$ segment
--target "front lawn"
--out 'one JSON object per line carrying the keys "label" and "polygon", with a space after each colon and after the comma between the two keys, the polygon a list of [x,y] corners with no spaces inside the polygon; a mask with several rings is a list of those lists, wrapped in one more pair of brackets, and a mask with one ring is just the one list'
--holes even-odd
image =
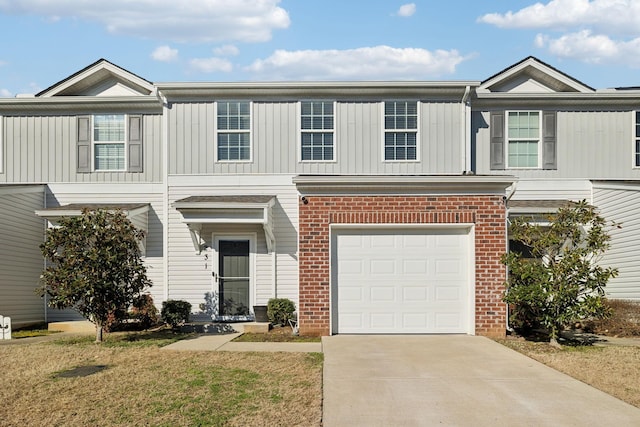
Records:
{"label": "front lawn", "polygon": [[[177,426],[261,425],[304,426],[320,425],[322,394],[322,354],[282,353],[188,352],[163,350],[159,347],[177,339],[172,333],[109,334],[104,344],[95,345],[92,337],[58,339],[54,341],[0,347],[0,425],[130,426],[134,425]],[[82,368],[79,372],[98,371],[88,376],[67,375],[75,368]]]}
{"label": "front lawn", "polygon": [[560,349],[552,347],[546,342],[534,342],[518,338],[509,337],[499,342],[540,362],[635,406],[640,408],[640,347],[606,346],[564,346]]}
{"label": "front lawn", "polygon": [[305,343],[316,342],[321,342],[321,337],[309,336],[303,336],[293,335],[291,327],[283,327],[277,326],[272,328],[266,333],[256,333],[246,332],[234,339],[235,342],[301,342]]}

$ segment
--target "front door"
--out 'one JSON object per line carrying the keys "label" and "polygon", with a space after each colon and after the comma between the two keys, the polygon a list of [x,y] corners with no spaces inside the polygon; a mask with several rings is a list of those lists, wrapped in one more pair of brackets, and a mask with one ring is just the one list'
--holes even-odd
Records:
{"label": "front door", "polygon": [[236,316],[249,314],[250,301],[250,244],[249,240],[224,240],[220,239],[218,243],[219,261],[219,284],[220,302],[219,313],[223,316]]}

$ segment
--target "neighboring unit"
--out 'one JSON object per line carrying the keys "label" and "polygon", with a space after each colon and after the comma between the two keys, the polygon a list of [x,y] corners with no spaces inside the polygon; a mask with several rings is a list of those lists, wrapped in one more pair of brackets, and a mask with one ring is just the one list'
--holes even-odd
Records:
{"label": "neighboring unit", "polygon": [[73,312],[48,309],[34,293],[43,264],[38,248],[46,229],[64,215],[79,215],[83,208],[121,209],[145,232],[144,255],[156,305],[170,299],[188,300],[194,308],[193,318],[232,321],[253,320],[253,306],[266,304],[270,298],[290,298],[297,304],[300,333],[319,335],[342,333],[457,333],[503,336],[506,328],[506,308],[501,299],[507,270],[499,261],[507,246],[507,215],[551,212],[571,200],[586,199],[600,207],[604,216],[625,223],[614,235],[613,246],[604,262],[620,266],[621,275],[610,287],[611,296],[640,299],[633,242],[628,238],[640,225],[633,210],[640,153],[635,127],[639,93],[633,90],[596,91],[534,58],[528,58],[485,81],[435,82],[151,83],[102,59],[33,97],[0,100],[0,198],[4,209],[0,224],[6,254],[1,258],[0,314],[13,317],[14,324],[74,318]]}

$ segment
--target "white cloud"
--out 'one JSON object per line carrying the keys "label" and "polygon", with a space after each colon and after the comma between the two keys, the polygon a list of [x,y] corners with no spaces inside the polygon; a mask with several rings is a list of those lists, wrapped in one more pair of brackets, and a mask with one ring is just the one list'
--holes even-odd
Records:
{"label": "white cloud", "polygon": [[535,42],[537,47],[541,48],[545,48],[554,55],[563,58],[574,59],[593,64],[624,64],[636,67],[640,67],[640,38],[636,38],[629,41],[612,40],[609,36],[598,34],[593,34],[588,30],[563,35],[557,38],[552,38],[548,36],[539,34],[536,38]]}
{"label": "white cloud", "polygon": [[214,42],[227,41],[262,42],[270,40],[274,30],[288,28],[290,21],[287,11],[278,6],[280,0],[144,0],[137,1],[123,0],[98,1],[76,0],[19,0],[0,0],[0,11],[7,14],[43,16],[53,22],[57,19],[72,18],[102,24],[110,33],[130,35],[146,38],[168,40],[175,42]]}
{"label": "white cloud", "polygon": [[589,27],[612,33],[623,34],[640,34],[640,2],[635,0],[553,0],[545,4],[537,3],[514,12],[510,11],[503,13],[492,13],[481,16],[477,21],[503,28],[542,28],[562,30],[573,28],[582,28]]}
{"label": "white cloud", "polygon": [[178,56],[178,50],[174,49],[167,45],[163,45],[156,48],[151,54],[151,56],[154,60],[162,62],[170,62],[176,60]]}
{"label": "white cloud", "polygon": [[397,13],[397,15],[404,17],[409,17],[415,14],[416,10],[416,6],[415,3],[408,3],[410,4],[405,4],[400,7]]}
{"label": "white cloud", "polygon": [[572,59],[591,64],[623,64],[635,67],[640,66],[640,0],[552,0],[545,4],[539,2],[514,12],[487,14],[478,18],[478,22],[487,23],[503,29],[539,29],[555,31],[557,35],[539,34],[535,37],[534,45],[558,57]]}
{"label": "white cloud", "polygon": [[0,98],[4,98],[13,97],[13,95],[9,90],[2,88],[0,88]]}
{"label": "white cloud", "polygon": [[236,56],[239,54],[239,50],[236,46],[232,45],[224,45],[213,49],[214,54],[218,55],[219,56]]}
{"label": "white cloud", "polygon": [[210,58],[196,58],[191,60],[190,63],[191,68],[197,71],[205,73],[220,72],[230,72],[233,70],[233,66],[231,62],[222,58],[212,57]]}
{"label": "white cloud", "polygon": [[246,69],[262,79],[281,80],[346,80],[419,79],[431,78],[453,73],[457,65],[466,59],[455,50],[448,51],[438,50],[433,52],[418,48],[394,48],[387,46],[376,46],[345,50],[310,50],[292,51],[278,50],[266,59],[257,60]]}

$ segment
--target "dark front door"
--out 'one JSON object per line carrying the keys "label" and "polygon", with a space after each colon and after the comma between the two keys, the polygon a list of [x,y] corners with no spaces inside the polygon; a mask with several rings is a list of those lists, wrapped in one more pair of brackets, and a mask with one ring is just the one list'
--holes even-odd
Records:
{"label": "dark front door", "polygon": [[230,316],[237,315],[248,315],[250,303],[250,271],[249,240],[219,240],[219,281],[220,301],[219,314]]}

